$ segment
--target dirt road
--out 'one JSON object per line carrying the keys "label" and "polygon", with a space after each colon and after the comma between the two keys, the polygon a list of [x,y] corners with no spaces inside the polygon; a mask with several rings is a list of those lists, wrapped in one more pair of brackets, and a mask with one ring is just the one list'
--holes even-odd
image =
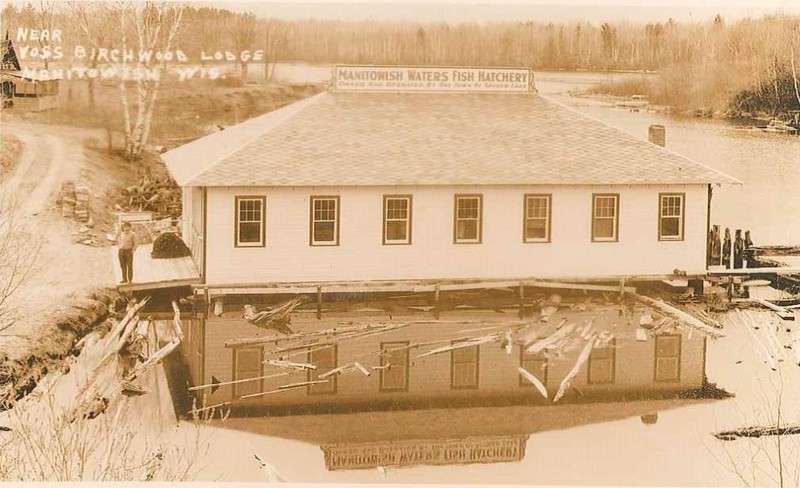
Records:
{"label": "dirt road", "polygon": [[79,223],[62,218],[54,207],[62,182],[69,180],[79,181],[87,170],[86,142],[98,136],[91,131],[66,127],[11,122],[3,124],[2,129],[18,137],[22,144],[22,153],[14,173],[5,181],[0,183],[0,196],[4,209],[3,218],[12,218],[14,244],[35,255],[28,261],[30,272],[24,283],[11,299],[10,307],[15,313],[16,321],[12,327],[0,332],[0,350],[11,349],[20,341],[36,335],[27,327],[25,318],[58,304],[71,295],[83,289],[112,284],[113,276],[108,250],[72,243],[72,236],[80,227]]}

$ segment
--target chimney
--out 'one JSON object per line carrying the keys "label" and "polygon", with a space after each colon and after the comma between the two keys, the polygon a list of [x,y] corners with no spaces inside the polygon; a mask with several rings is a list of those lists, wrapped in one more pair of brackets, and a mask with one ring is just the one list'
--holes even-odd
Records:
{"label": "chimney", "polygon": [[649,142],[665,147],[665,127],[662,125],[649,125],[648,138]]}

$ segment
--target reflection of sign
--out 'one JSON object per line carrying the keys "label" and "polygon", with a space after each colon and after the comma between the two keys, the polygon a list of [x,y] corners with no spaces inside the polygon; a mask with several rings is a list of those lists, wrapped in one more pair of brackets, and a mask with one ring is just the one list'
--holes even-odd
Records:
{"label": "reflection of sign", "polygon": [[327,470],[359,469],[374,468],[380,466],[405,466],[486,463],[519,461],[524,458],[527,435],[486,437],[449,440],[419,440],[321,446],[324,453]]}
{"label": "reflection of sign", "polygon": [[393,91],[448,92],[484,92],[525,93],[535,91],[533,71],[525,68],[473,68],[451,67],[414,67],[392,66],[335,66],[333,77],[333,88],[338,91]]}

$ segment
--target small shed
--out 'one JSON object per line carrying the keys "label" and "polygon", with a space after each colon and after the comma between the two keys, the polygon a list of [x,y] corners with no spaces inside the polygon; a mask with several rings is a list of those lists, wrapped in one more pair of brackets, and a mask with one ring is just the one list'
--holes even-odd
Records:
{"label": "small shed", "polygon": [[58,104],[59,80],[41,76],[35,70],[29,69],[23,70],[20,64],[11,39],[7,35],[0,45],[2,49],[2,68],[0,72],[2,91],[2,106],[25,110],[44,110],[56,107]]}

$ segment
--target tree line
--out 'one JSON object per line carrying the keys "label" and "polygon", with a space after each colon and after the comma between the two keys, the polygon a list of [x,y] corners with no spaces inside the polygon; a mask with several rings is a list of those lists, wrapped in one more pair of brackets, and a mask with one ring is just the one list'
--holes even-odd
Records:
{"label": "tree line", "polygon": [[[179,49],[197,63],[201,53],[262,51],[263,78],[268,81],[275,62],[337,63],[484,66],[521,66],[544,70],[619,70],[658,71],[657,81],[643,88],[655,99],[677,106],[726,108],[732,104],[743,110],[767,109],[773,111],[800,108],[800,90],[797,85],[797,71],[800,66],[800,17],[781,14],[727,22],[721,15],[708,22],[604,22],[560,22],[428,23],[361,21],[282,20],[206,6],[160,2],[61,2],[41,0],[18,7],[9,3],[2,11],[3,26],[14,34],[17,27],[61,29],[65,59],[57,61],[69,64],[73,46]],[[134,140],[146,135],[158,81],[127,91],[136,107],[125,117]],[[249,62],[239,59],[242,81],[248,76]],[[146,62],[146,68],[164,69],[164,63]],[[126,84],[119,84],[125,104]],[[87,81],[91,101],[94,82]],[[45,66],[56,61],[42,60]]]}

